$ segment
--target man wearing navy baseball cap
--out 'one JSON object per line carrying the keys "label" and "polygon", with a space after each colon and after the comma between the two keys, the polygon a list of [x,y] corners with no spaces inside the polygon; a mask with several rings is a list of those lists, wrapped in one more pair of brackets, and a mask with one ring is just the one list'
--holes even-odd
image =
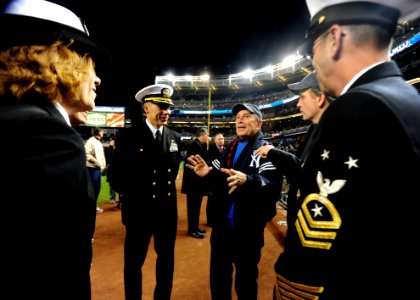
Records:
{"label": "man wearing navy baseball cap", "polygon": [[267,222],[273,218],[276,213],[276,203],[279,196],[283,178],[271,161],[256,154],[256,149],[267,143],[261,130],[263,119],[262,113],[258,106],[250,103],[240,103],[233,106],[232,113],[235,120],[237,137],[227,146],[221,159],[215,158],[209,167],[204,159],[198,155],[188,157],[187,167],[194,170],[197,175],[208,178],[211,193],[214,198],[214,209],[217,213],[214,217],[213,227],[211,235],[210,284],[212,299],[231,299],[233,285],[239,298],[258,300],[258,266],[261,256],[261,250],[264,245],[264,230]]}
{"label": "man wearing navy baseball cap", "polygon": [[232,110],[232,114],[236,117],[237,113],[242,110],[247,110],[252,113],[255,114],[258,119],[258,120],[262,120],[262,114],[260,110],[257,105],[248,103],[241,103],[235,105]]}
{"label": "man wearing navy baseball cap", "polygon": [[418,260],[418,252],[412,244],[413,238],[418,235],[418,213],[411,208],[413,199],[418,199],[418,185],[420,177],[420,95],[415,88],[406,83],[396,63],[390,59],[389,51],[397,23],[407,17],[405,11],[410,7],[409,16],[416,18],[420,17],[418,1],[406,0],[361,1],[307,0],[307,4],[312,17],[307,35],[307,41],[313,55],[313,63],[321,91],[336,98],[324,113],[307,146],[302,169],[297,213],[292,216],[293,221],[288,226],[284,251],[280,255],[275,265],[276,274],[275,297],[281,299],[410,299],[417,296],[417,279],[406,272],[406,268]]}
{"label": "man wearing navy baseball cap", "polygon": [[302,115],[302,120],[309,121],[313,124],[318,124],[319,121],[322,115],[327,108],[331,100],[331,99],[321,92],[316,74],[313,72],[306,76],[299,82],[288,84],[288,87],[294,94],[299,95],[299,99],[297,105]]}
{"label": "man wearing navy baseball cap", "polygon": [[287,85],[290,90],[295,94],[298,95],[302,92],[308,89],[312,89],[315,90],[320,91],[320,89],[318,81],[315,73],[313,72],[305,76],[301,81],[293,83]]}

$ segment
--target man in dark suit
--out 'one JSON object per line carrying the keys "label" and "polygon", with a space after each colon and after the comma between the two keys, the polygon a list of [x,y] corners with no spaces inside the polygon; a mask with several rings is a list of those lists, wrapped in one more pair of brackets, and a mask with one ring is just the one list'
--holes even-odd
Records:
{"label": "man in dark suit", "polygon": [[[208,156],[209,154],[209,160],[211,163],[214,162],[216,163],[221,161],[225,148],[225,142],[223,134],[219,132],[214,135],[214,143],[209,145]],[[208,197],[206,208],[207,226],[213,227],[215,215],[218,212],[215,212],[215,200],[210,190]]]}
{"label": "man in dark suit", "polygon": [[[193,170],[186,168],[185,167],[183,175],[181,192],[186,194],[188,225],[188,235],[200,239],[204,238],[205,229],[199,228],[199,221],[203,196],[208,195],[208,190],[207,183],[205,179],[195,174]],[[198,154],[208,162],[208,152],[207,148],[209,135],[207,128],[199,128],[196,133],[196,137],[187,148],[187,157]]]}
{"label": "man in dark suit", "polygon": [[[0,149],[1,165],[3,174],[1,182],[2,197],[7,201],[7,212],[1,219],[1,227],[5,229],[2,235],[2,264],[1,271],[3,276],[2,291],[12,299],[91,299],[90,276],[92,253],[92,239],[95,227],[96,207],[91,182],[86,169],[86,156],[82,138],[72,127],[70,116],[93,109],[95,105],[96,89],[101,80],[96,76],[92,58],[83,54],[90,51],[93,43],[76,15],[63,7],[46,1],[36,1],[38,10],[34,10],[30,1],[12,1],[0,15],[0,26],[8,29],[0,31],[0,99],[0,125],[3,129],[2,138],[5,143]],[[68,22],[64,24],[57,21],[57,13]],[[75,41],[70,45],[70,38]]]}
{"label": "man in dark suit", "polygon": [[314,1],[306,0],[312,16],[307,35],[308,49],[313,53],[313,62],[321,89],[325,93],[336,98],[325,111],[317,127],[312,134],[303,154],[302,180],[296,218],[288,227],[284,250],[275,265],[277,276],[275,294],[277,299],[291,298],[348,299],[410,299],[417,296],[416,286],[418,280],[406,272],[406,268],[418,260],[418,252],[412,243],[418,232],[418,213],[412,206],[412,202],[419,198],[418,187],[420,180],[420,96],[417,90],[405,82],[396,64],[389,59],[390,44],[402,9],[410,5],[393,0],[393,6],[385,5],[390,1],[360,2]]}
{"label": "man in dark suit", "polygon": [[137,101],[141,102],[146,119],[137,126],[126,128],[121,132],[116,141],[116,146],[108,172],[110,184],[122,197],[122,221],[126,229],[126,233],[124,249],[124,270],[125,296],[127,300],[137,300],[142,298],[142,267],[146,257],[151,237],[154,236],[154,248],[157,254],[156,269],[156,287],[154,293],[154,299],[170,299],[173,281],[174,263],[174,251],[177,228],[177,199],[175,182],[182,157],[180,153],[180,134],[164,126],[168,123],[172,101],[170,97],[173,92],[172,87],[162,84],[156,84],[144,88],[137,93],[135,97]]}

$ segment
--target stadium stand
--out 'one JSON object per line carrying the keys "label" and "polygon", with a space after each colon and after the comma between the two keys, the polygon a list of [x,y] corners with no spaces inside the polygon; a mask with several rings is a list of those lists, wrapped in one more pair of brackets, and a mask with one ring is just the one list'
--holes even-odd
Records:
{"label": "stadium stand", "polygon": [[[175,104],[169,124],[184,136],[184,140],[188,141],[197,126],[208,126],[211,135],[218,131],[223,132],[228,143],[235,135],[234,122],[231,116],[231,109],[237,102],[250,102],[258,105],[264,113],[264,125],[263,130],[267,138],[281,147],[284,143],[286,150],[294,147],[289,145],[296,145],[308,129],[309,123],[301,120],[301,115],[296,108],[297,97],[288,90],[287,84],[299,81],[313,70],[310,58],[309,59],[298,54],[278,64],[260,69],[236,74],[220,75],[211,78],[207,75],[201,76],[156,76],[155,83],[164,83],[173,86],[175,91],[173,98]],[[401,69],[406,80],[420,90],[420,56],[420,18],[399,25],[394,37],[394,43],[390,53]]]}

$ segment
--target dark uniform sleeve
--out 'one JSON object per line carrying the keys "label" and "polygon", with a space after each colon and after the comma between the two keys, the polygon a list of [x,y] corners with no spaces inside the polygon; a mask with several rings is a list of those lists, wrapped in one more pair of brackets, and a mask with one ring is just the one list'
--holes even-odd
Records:
{"label": "dark uniform sleeve", "polygon": [[132,147],[128,147],[128,143],[130,142],[131,130],[127,128],[122,130],[115,143],[115,149],[111,160],[108,166],[107,174],[109,183],[117,193],[122,194],[127,191],[129,178],[128,177],[127,168],[124,167],[127,164],[128,158],[133,156],[129,152]]}

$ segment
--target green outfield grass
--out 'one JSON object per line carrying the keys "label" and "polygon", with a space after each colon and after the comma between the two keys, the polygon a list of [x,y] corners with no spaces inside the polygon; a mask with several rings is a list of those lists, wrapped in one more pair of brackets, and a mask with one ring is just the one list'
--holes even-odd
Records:
{"label": "green outfield grass", "polygon": [[101,187],[101,188],[97,203],[100,204],[104,203],[108,203],[110,199],[109,196],[109,185],[106,179],[106,176],[102,176]]}

